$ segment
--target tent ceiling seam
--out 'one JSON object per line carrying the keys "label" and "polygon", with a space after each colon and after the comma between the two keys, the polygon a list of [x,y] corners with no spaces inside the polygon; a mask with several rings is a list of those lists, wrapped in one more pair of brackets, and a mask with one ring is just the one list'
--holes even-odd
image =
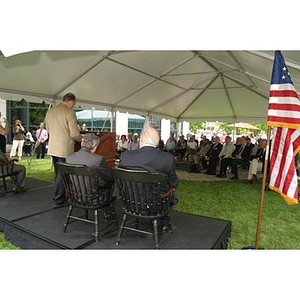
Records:
{"label": "tent ceiling seam", "polygon": [[[247,71],[244,71],[233,66],[218,60],[214,58],[208,57],[210,56],[202,55],[205,57],[209,60],[211,60],[220,64],[226,67],[231,69],[233,71],[239,72],[239,73],[247,75],[264,82],[269,84],[270,82],[269,80],[262,78]],[[225,74],[225,72],[222,73]]]}
{"label": "tent ceiling seam", "polygon": [[199,51],[193,51],[199,58],[200,59],[206,63],[208,65],[216,71],[219,72],[221,71],[216,67],[208,60],[201,54],[200,55]]}
{"label": "tent ceiling seam", "polygon": [[151,81],[146,83],[137,89],[123,97],[123,98],[120,99],[115,102],[114,101],[114,105],[118,105],[120,103],[124,101],[130,97],[134,95],[142,90],[147,87],[154,83],[156,81],[155,79]]}
{"label": "tent ceiling seam", "polygon": [[253,92],[265,99],[269,101],[269,100],[268,96],[264,96],[260,91],[260,90],[252,88],[254,87],[249,86],[246,84],[242,82],[230,77],[226,75],[223,76],[230,80],[236,83]]}
{"label": "tent ceiling seam", "polygon": [[[266,53],[254,51],[244,51],[246,52],[257,56],[268,60],[272,62],[274,61],[274,56],[270,55]],[[299,66],[295,63],[291,61],[289,61],[286,59],[285,58],[285,62],[287,66],[293,68],[297,70],[300,70],[300,66]]]}
{"label": "tent ceiling seam", "polygon": [[[156,109],[157,108],[167,104],[171,102],[181,96],[189,92],[190,91],[196,90],[198,89],[192,86],[187,91],[183,91],[177,94],[163,102],[153,107],[152,106],[152,110]],[[217,76],[215,76],[207,78],[196,85],[197,86],[204,84],[206,82],[211,80],[215,78]],[[199,89],[202,91],[206,89],[208,85],[206,87]]]}
{"label": "tent ceiling seam", "polygon": [[71,81],[58,91],[53,95],[59,95],[62,91],[66,90],[66,89],[77,81],[98,65],[101,63],[111,55],[115,52],[113,51],[109,51],[108,53],[104,55],[99,59],[98,59],[82,72],[78,75]]}
{"label": "tent ceiling seam", "polygon": [[217,76],[211,80],[211,82],[207,85],[205,89],[198,94],[195,98],[183,111],[177,118],[181,118],[182,115],[194,104],[197,99],[201,97],[201,95],[203,95],[209,87],[210,86],[212,85],[215,80],[219,77],[219,75]]}
{"label": "tent ceiling seam", "polygon": [[246,75],[252,84],[255,88],[257,88],[256,84],[254,82],[251,77],[247,74],[245,73],[245,70],[241,64],[232,52],[233,51],[227,51],[227,52],[229,55],[238,66],[242,72],[243,73],[246,74]]}
{"label": "tent ceiling seam", "polygon": [[[157,78],[158,77],[154,77],[154,78],[155,79],[150,82],[148,82],[141,87],[133,91],[122,98],[116,101],[114,104],[118,104],[124,101],[130,97],[134,95],[150,85],[155,82],[156,82]],[[195,56],[191,57],[190,57],[179,63],[179,64],[172,68],[168,71],[161,75],[161,77],[165,77],[169,75],[167,74],[175,70],[186,63],[193,59]],[[125,65],[126,66],[130,68],[132,67]]]}
{"label": "tent ceiling seam", "polygon": [[55,96],[50,94],[46,94],[38,93],[28,91],[20,91],[11,89],[1,88],[0,86],[0,91],[3,92],[8,93],[12,93],[22,95],[32,96],[42,98],[52,99],[56,97]]}
{"label": "tent ceiling seam", "polygon": [[156,80],[154,81],[161,81],[165,83],[183,90],[185,90],[185,88],[181,86],[174,84],[154,75],[151,74],[136,68],[128,65],[126,64],[111,58],[108,58],[106,59],[117,64],[122,65],[122,66],[127,68],[145,75],[154,79]]}
{"label": "tent ceiling seam", "polygon": [[226,95],[230,106],[233,114],[233,117],[236,118],[236,114],[232,104],[232,102],[227,89],[223,76],[224,75],[219,76],[221,77],[222,83],[225,90]]}

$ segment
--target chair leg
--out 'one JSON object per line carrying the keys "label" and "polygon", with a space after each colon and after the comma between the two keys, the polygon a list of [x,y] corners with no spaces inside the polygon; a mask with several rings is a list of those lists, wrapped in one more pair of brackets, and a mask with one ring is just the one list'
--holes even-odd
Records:
{"label": "chair leg", "polygon": [[64,232],[66,232],[67,227],[69,223],[70,218],[73,208],[72,204],[71,206],[70,204],[68,211],[66,221],[64,225]]}
{"label": "chair leg", "polygon": [[139,225],[139,220],[137,217],[135,220],[135,224],[134,228],[137,229],[138,229]]}
{"label": "chair leg", "polygon": [[119,245],[121,238],[121,234],[122,236],[123,231],[127,216],[126,215],[125,213],[123,216],[123,218],[120,228],[117,239],[116,245]]}
{"label": "chair leg", "polygon": [[169,231],[170,233],[173,232],[172,222],[169,214],[167,214],[167,217],[166,215],[168,224]]}
{"label": "chair leg", "polygon": [[95,217],[95,239],[97,243],[99,240],[99,219],[98,210],[96,210],[94,211]]}
{"label": "chair leg", "polygon": [[111,214],[113,217],[115,221],[115,230],[119,229],[118,228],[118,223],[116,215],[114,205],[112,201],[110,204],[111,210]]}
{"label": "chair leg", "polygon": [[5,176],[3,176],[3,182],[4,190],[7,191],[7,187],[6,180]]}
{"label": "chair leg", "polygon": [[158,238],[158,223],[156,218],[153,222],[154,232],[154,236],[155,248],[158,249],[159,249]]}

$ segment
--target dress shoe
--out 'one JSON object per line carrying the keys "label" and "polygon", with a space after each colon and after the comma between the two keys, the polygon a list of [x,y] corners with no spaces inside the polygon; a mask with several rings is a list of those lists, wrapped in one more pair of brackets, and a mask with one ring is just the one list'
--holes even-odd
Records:
{"label": "dress shoe", "polygon": [[20,187],[20,192],[23,193],[27,191],[26,187]]}
{"label": "dress shoe", "polygon": [[238,180],[239,178],[236,176],[231,177],[230,179],[234,180]]}
{"label": "dress shoe", "polygon": [[253,184],[253,180],[251,178],[249,181],[250,186],[251,185]]}
{"label": "dress shoe", "polygon": [[216,174],[216,177],[223,178],[227,177],[226,176],[226,174],[222,174],[220,172],[217,176]]}
{"label": "dress shoe", "polygon": [[54,203],[53,207],[56,208],[58,208],[66,206],[67,202],[62,202],[64,203]]}
{"label": "dress shoe", "polygon": [[17,187],[13,187],[13,192],[14,194],[19,193],[24,193],[28,190],[24,187],[20,187],[19,190]]}

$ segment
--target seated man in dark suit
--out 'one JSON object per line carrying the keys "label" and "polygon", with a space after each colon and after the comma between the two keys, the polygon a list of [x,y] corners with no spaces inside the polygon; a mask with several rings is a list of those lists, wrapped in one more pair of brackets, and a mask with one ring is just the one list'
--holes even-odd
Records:
{"label": "seated man in dark suit", "polygon": [[[122,154],[120,160],[119,167],[123,168],[140,170],[140,169],[148,171],[150,173],[162,173],[167,175],[167,181],[162,187],[162,191],[163,193],[167,192],[171,188],[177,187],[179,180],[176,173],[175,168],[175,162],[174,157],[172,154],[156,149],[158,145],[159,141],[159,134],[154,128],[150,127],[149,123],[145,123],[144,127],[141,133],[140,140],[140,149],[131,151],[127,151]],[[172,203],[175,204],[179,201],[178,200],[175,193],[173,193]]]}
{"label": "seated man in dark suit", "polygon": [[219,155],[220,163],[220,170],[218,175],[216,176],[219,177],[226,177],[226,171],[229,164],[229,162],[236,148],[236,146],[231,142],[231,138],[230,136],[226,136],[225,140],[225,144],[223,146],[222,150]]}
{"label": "seated man in dark suit", "polygon": [[[17,178],[19,185],[21,194],[22,193],[27,191],[27,190],[25,186],[26,180],[26,167],[22,165],[13,164],[13,169],[10,171],[17,171]],[[3,163],[9,160],[5,154],[0,150],[0,162]],[[18,191],[16,185],[14,181],[13,193],[17,193]],[[4,169],[4,176],[6,172]],[[13,177],[12,180],[14,180]]]}
{"label": "seated man in dark suit", "polygon": [[232,169],[231,172],[235,175],[229,179],[231,179],[235,180],[239,179],[238,176],[238,166],[241,165],[242,165],[242,167],[246,169],[249,163],[250,158],[252,149],[251,148],[247,143],[245,137],[241,137],[241,146],[234,151],[232,155],[232,158],[230,158],[229,165],[231,165]]}
{"label": "seated man in dark suit", "polygon": [[111,169],[108,166],[103,156],[99,154],[95,153],[96,150],[100,142],[99,137],[92,133],[87,133],[82,136],[81,149],[78,151],[71,154],[66,157],[66,163],[77,164],[82,164],[88,167],[93,168],[100,168],[102,177],[102,182],[100,182],[100,186],[104,186],[110,184],[114,182],[114,180]]}
{"label": "seated man in dark suit", "polygon": [[[217,136],[215,136],[214,141],[210,148],[203,159],[202,160],[202,166],[208,170],[203,174],[216,175],[216,167],[219,160],[219,155],[222,149],[222,145],[220,142],[220,138]],[[207,164],[208,161],[208,166]]]}

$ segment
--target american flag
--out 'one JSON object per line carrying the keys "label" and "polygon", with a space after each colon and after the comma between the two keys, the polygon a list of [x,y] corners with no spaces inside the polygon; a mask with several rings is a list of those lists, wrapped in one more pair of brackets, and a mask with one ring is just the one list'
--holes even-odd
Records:
{"label": "american flag", "polygon": [[270,161],[270,188],[280,193],[285,200],[289,205],[298,203],[298,182],[294,157],[300,149],[300,102],[283,57],[280,51],[275,51],[275,56],[270,91],[267,126],[274,126],[273,133],[273,137],[271,142]]}

